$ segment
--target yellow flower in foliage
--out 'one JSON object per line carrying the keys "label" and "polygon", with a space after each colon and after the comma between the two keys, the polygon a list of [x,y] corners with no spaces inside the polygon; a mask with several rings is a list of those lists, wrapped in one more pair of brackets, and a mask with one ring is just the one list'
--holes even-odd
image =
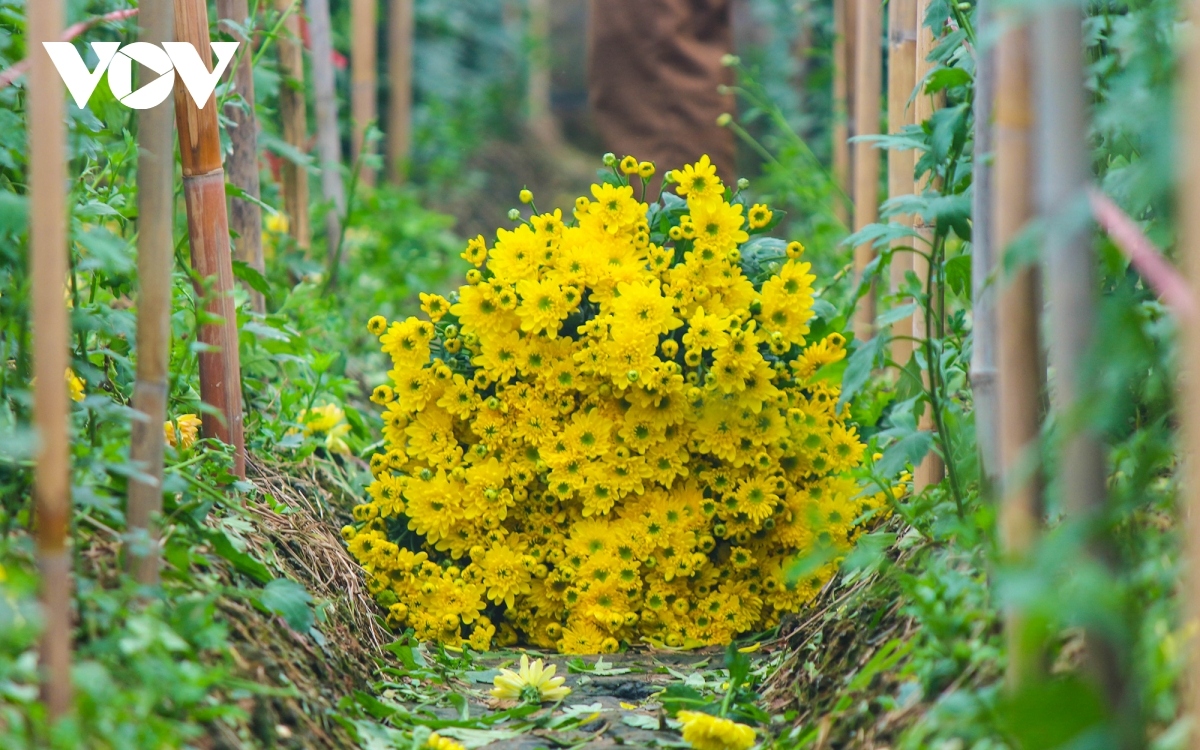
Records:
{"label": "yellow flower in foliage", "polygon": [[679,711],[676,718],[683,723],[682,734],[685,741],[696,750],[747,750],[755,744],[757,734],[751,727],[726,719],[699,712],[687,711]]}
{"label": "yellow flower in foliage", "polygon": [[571,689],[564,686],[565,678],[555,676],[556,665],[544,666],[542,658],[531,662],[528,656],[523,654],[520,660],[520,668],[518,672],[503,668],[494,679],[494,687],[491,691],[492,696],[501,700],[517,700],[529,703],[555,702],[561,700],[571,693]]}
{"label": "yellow flower in foliage", "polygon": [[171,446],[185,449],[191,447],[196,441],[202,421],[197,415],[190,413],[181,415],[175,421],[168,421],[164,423],[164,433],[167,444]]}
{"label": "yellow flower in foliage", "polygon": [[[513,230],[498,230],[490,253],[482,236],[463,254],[474,264],[464,284],[443,298],[425,294],[423,316],[392,322],[374,317],[368,325],[392,361],[387,381],[371,393],[383,413],[384,446],[370,461],[372,481],[344,537],[395,628],[411,628],[418,639],[483,650],[520,643],[563,653],[610,653],[643,640],[678,648],[728,643],[742,633],[770,628],[814,599],[860,531],[855,521],[884,512],[895,491],[863,497],[848,473],[863,461],[863,444],[833,383],[815,377],[820,368],[845,356],[845,340],[836,332],[809,343],[814,278],[809,265],[791,257],[743,267],[739,252],[748,239],[745,207],[728,203],[711,161],[704,159],[674,174],[687,208],[648,220],[650,210],[627,184],[601,184],[576,202],[571,226],[558,213],[538,215]],[[798,581],[788,578],[793,562],[829,545],[837,551],[828,565]]]}
{"label": "yellow flower in foliage", "polygon": [[750,209],[748,213],[748,221],[750,228],[755,230],[764,228],[769,225],[773,218],[773,213],[766,205],[760,204],[755,204]]}
{"label": "yellow flower in foliage", "polygon": [[465,746],[458,742],[450,738],[441,736],[435,732],[430,734],[423,746],[423,750],[465,750]]}
{"label": "yellow flower in foliage", "polygon": [[299,421],[304,425],[304,434],[317,439],[330,452],[346,454],[351,452],[343,437],[350,432],[350,426],[345,420],[345,411],[333,403],[323,406],[315,407],[310,410],[306,409],[301,412]]}
{"label": "yellow flower in foliage", "polygon": [[86,382],[81,378],[70,368],[68,368],[65,375],[69,391],[70,398],[74,401],[79,402],[85,398],[85,390]]}

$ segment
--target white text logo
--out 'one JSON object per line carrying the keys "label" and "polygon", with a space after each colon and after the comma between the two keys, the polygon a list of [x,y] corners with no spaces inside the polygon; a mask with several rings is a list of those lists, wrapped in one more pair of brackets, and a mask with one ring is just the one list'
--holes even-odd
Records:
{"label": "white text logo", "polygon": [[[176,71],[198,107],[203,108],[211,97],[219,80],[233,59],[240,42],[213,42],[211,46],[217,57],[215,69],[210,72],[194,46],[190,43],[176,42],[163,43],[162,47],[142,42],[121,46],[119,42],[94,42],[90,45],[98,60],[95,70],[89,71],[77,48],[69,42],[47,42],[43,45],[79,108],[86,107],[102,76],[107,70],[109,89],[118,100],[132,109],[145,110],[161,104],[173,92]],[[160,75],[132,92],[132,72],[134,61]]]}

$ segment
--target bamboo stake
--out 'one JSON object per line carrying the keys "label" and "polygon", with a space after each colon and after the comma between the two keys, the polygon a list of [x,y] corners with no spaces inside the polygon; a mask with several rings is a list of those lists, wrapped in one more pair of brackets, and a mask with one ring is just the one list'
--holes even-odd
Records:
{"label": "bamboo stake", "polygon": [[[377,0],[352,0],[351,13],[352,37],[353,41],[351,67],[351,101],[354,132],[352,139],[352,160],[358,162],[368,145],[366,141],[368,129],[378,121],[377,92]],[[364,186],[374,186],[375,174],[373,169],[363,163],[359,170],[359,179]]]}
{"label": "bamboo stake", "polygon": [[[857,137],[878,134],[880,130],[882,85],[882,9],[880,0],[859,0],[857,12],[856,41],[857,60],[855,70],[855,133]],[[878,207],[880,154],[874,143],[856,142],[854,146],[854,224],[856,231],[878,221]],[[853,324],[856,337],[860,340],[869,339],[873,334],[875,314],[875,291],[874,284],[861,300],[855,310]],[[874,258],[874,250],[869,242],[855,248],[854,259],[856,277],[861,279],[867,267]]]}
{"label": "bamboo stake", "polygon": [[848,82],[854,74],[854,35],[857,0],[834,0],[833,97],[833,126],[832,130],[833,152],[832,170],[835,182],[841,193],[836,199],[834,207],[836,216],[846,228],[851,226],[851,206],[847,198],[851,193],[850,181],[853,157],[849,140],[852,134],[854,98]]}
{"label": "bamboo stake", "polygon": [[[296,7],[302,0],[275,0],[275,9],[286,14],[281,36],[277,41],[280,69],[283,80],[280,87],[279,103],[283,134],[286,143],[300,153],[308,153],[307,103],[305,97],[305,75],[300,26],[302,10]],[[282,181],[285,211],[289,219],[289,232],[296,242],[297,247],[307,256],[311,246],[311,228],[309,216],[309,181],[306,167],[285,158],[282,168]]]}
{"label": "bamboo stake", "polygon": [[[254,199],[261,199],[258,153],[258,125],[255,110],[255,92],[252,67],[253,53],[250,38],[233,26],[225,24],[228,34],[245,46],[236,67],[228,70],[225,76],[227,82],[232,79],[236,92],[244,99],[244,104],[231,102],[225,107],[225,114],[232,126],[229,132],[232,147],[227,166],[228,180]],[[265,272],[262,242],[263,225],[261,207],[254,201],[232,198],[230,202],[229,217],[232,231],[238,236],[234,246],[235,257],[261,273]],[[248,28],[250,14],[247,0],[217,0],[217,12],[220,19],[231,21],[242,29]],[[261,313],[265,313],[265,298],[258,292],[249,288],[252,309]]]}
{"label": "bamboo stake", "polygon": [[[237,319],[234,299],[228,216],[225,195],[225,174],[222,163],[216,97],[210,98],[203,109],[198,108],[181,81],[177,81],[175,101],[193,267],[198,276],[212,282],[206,312],[221,321],[200,326],[200,341],[212,348],[199,354],[201,398],[221,416],[204,414],[202,428],[203,436],[216,438],[234,447],[235,474],[245,477],[245,457]],[[178,41],[193,44],[210,70],[212,58],[205,0],[175,0],[175,27]]]}
{"label": "bamboo stake", "polygon": [[57,41],[63,29],[62,0],[42,0],[28,5],[27,43],[32,59],[28,92],[30,216],[30,259],[32,283],[32,324],[35,385],[34,414],[39,440],[35,481],[38,557],[42,584],[41,595],[45,625],[40,649],[41,693],[51,720],[59,718],[71,710],[71,562],[67,546],[71,503],[69,443],[69,400],[64,377],[68,367],[70,326],[65,303],[65,282],[68,271],[66,184],[67,166],[64,87],[42,43]]}
{"label": "bamboo stake", "polygon": [[313,65],[313,82],[315,91],[318,147],[321,165],[323,198],[331,207],[326,216],[327,257],[331,273],[335,271],[332,267],[340,244],[342,218],[346,212],[346,195],[341,170],[341,144],[338,126],[338,107],[332,61],[333,52],[329,6],[328,0],[307,0]]}
{"label": "bamboo stake", "polygon": [[970,376],[975,410],[976,432],[983,474],[990,485],[995,486],[999,479],[998,468],[996,333],[996,290],[994,279],[996,265],[993,244],[993,111],[995,88],[995,49],[983,38],[992,24],[991,0],[978,0],[977,9],[976,89],[974,102],[975,134],[974,151],[972,253],[973,344]]}
{"label": "bamboo stake", "polygon": [[552,83],[550,54],[551,32],[551,0],[529,0],[528,13],[530,44],[532,48],[529,60],[529,74],[527,100],[528,104],[528,127],[533,136],[545,146],[554,147],[560,144],[561,138],[559,127],[552,110]]}
{"label": "bamboo stake", "polygon": [[411,125],[414,31],[414,13],[413,0],[391,0],[390,6],[389,41],[389,76],[391,88],[388,135],[389,172],[391,181],[395,184],[403,184],[411,147]]}
{"label": "bamboo stake", "polygon": [[[912,269],[917,278],[926,284],[925,289],[929,302],[928,308],[918,305],[912,319],[912,336],[919,340],[926,340],[931,327],[941,313],[937,286],[931,282],[929,258],[912,253]],[[922,86],[933,65],[928,59],[936,43],[934,31],[924,24],[931,0],[918,0],[917,8],[918,20],[917,41],[915,47],[915,78],[917,85]],[[931,451],[914,471],[914,491],[918,492],[941,481],[945,472],[945,465],[942,457]],[[921,123],[927,121],[941,105],[940,98],[928,95],[921,91],[914,100],[915,115],[914,122]],[[918,245],[927,252],[934,247],[935,227],[919,214],[913,217],[913,226],[919,236]],[[920,416],[917,427],[923,431],[933,431],[936,425],[931,404]],[[931,387],[931,370],[938,365],[936,361],[928,361],[922,375],[926,390]],[[924,193],[930,186],[929,175],[923,175],[915,188],[916,194]],[[926,309],[934,313],[934,321],[927,320]]]}
{"label": "bamboo stake", "polygon": [[[916,83],[916,50],[918,25],[916,0],[891,0],[888,4],[889,53],[888,70],[888,133],[897,134],[906,126],[914,123],[914,112],[907,106]],[[915,152],[911,150],[893,150],[888,151],[889,198],[894,198],[912,193],[914,189]],[[890,272],[891,289],[894,295],[904,286],[907,272],[913,270],[913,254],[900,249],[911,246],[912,239],[894,240]],[[913,349],[911,316],[893,324],[892,360],[900,367],[904,367],[911,358]],[[911,225],[911,216],[893,216],[891,221],[904,225]]]}
{"label": "bamboo stake", "polygon": [[[1106,469],[1101,436],[1086,424],[1080,424],[1079,410],[1096,388],[1086,359],[1094,342],[1098,303],[1097,260],[1093,255],[1091,226],[1086,193],[1091,174],[1087,144],[1079,135],[1088,132],[1081,9],[1070,5],[1055,5],[1042,12],[1035,26],[1038,64],[1039,202],[1046,233],[1044,251],[1050,304],[1049,335],[1055,343],[1048,351],[1056,376],[1053,405],[1062,434],[1059,478],[1065,508],[1074,519],[1088,526],[1088,553],[1098,562],[1115,571],[1117,556],[1108,537],[1097,528],[1107,502]],[[1086,664],[1106,696],[1113,716],[1129,717],[1127,676],[1117,644],[1091,627],[1086,640]]]}
{"label": "bamboo stake", "polygon": [[[132,406],[137,414],[132,424],[131,459],[151,482],[131,477],[128,494],[127,525],[131,533],[146,532],[126,543],[126,565],[131,573],[141,584],[154,585],[159,581],[158,535],[155,524],[162,507],[162,485],[168,379],[174,238],[174,109],[170,101],[139,114],[138,211],[138,295],[137,374]],[[141,27],[140,40],[157,45],[174,40],[174,9],[171,0],[143,0],[139,20]]]}
{"label": "bamboo stake", "polygon": [[[1182,439],[1180,445],[1183,466],[1182,509],[1187,525],[1187,549],[1188,561],[1184,593],[1185,621],[1195,621],[1200,615],[1200,453],[1197,449],[1200,444],[1200,319],[1190,316],[1179,319],[1179,348],[1181,363],[1178,379]],[[1182,82],[1178,120],[1183,162],[1177,210],[1181,238],[1178,245],[1184,270],[1193,299],[1200,299],[1200,126],[1200,38],[1192,32],[1180,64]],[[1185,680],[1185,708],[1193,715],[1200,715],[1200,649],[1193,645],[1190,651],[1188,676]],[[1200,20],[1200,0],[1193,0],[1185,5],[1194,29]],[[1200,750],[1200,732],[1193,730],[1188,748]]]}
{"label": "bamboo stake", "polygon": [[[1011,558],[1020,559],[1030,554],[1037,538],[1041,513],[1041,490],[1033,464],[1038,446],[1041,372],[1038,327],[1040,304],[1036,269],[1026,266],[1001,281],[998,298],[998,384],[1002,505],[998,516],[1002,549]],[[1033,216],[1033,117],[1030,94],[1031,72],[1028,26],[1012,27],[997,46],[996,70],[995,135],[996,154],[995,181],[995,248],[1007,249]],[[1041,670],[1037,648],[1026,642],[1023,614],[1010,607],[1005,614],[1009,659],[1007,682],[1012,689],[1026,683]]]}

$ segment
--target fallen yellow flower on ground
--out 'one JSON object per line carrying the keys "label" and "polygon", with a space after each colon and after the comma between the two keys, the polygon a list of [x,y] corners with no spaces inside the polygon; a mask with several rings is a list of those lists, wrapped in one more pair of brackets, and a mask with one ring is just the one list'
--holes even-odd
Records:
{"label": "fallen yellow flower on ground", "polygon": [[508,669],[502,669],[500,674],[494,678],[494,687],[491,692],[492,697],[503,700],[517,700],[530,703],[553,702],[561,700],[571,693],[571,689],[563,685],[565,678],[555,677],[556,665],[544,666],[541,658],[531,663],[527,655],[521,655],[519,673]]}
{"label": "fallen yellow flower on ground", "polygon": [[681,711],[675,717],[683,723],[682,732],[683,738],[689,745],[697,750],[747,750],[755,744],[757,734],[751,727],[726,719],[699,712]]}
{"label": "fallen yellow flower on ground", "polygon": [[427,750],[465,750],[464,746],[455,740],[442,736],[436,733],[432,733],[427,739],[423,747]]}

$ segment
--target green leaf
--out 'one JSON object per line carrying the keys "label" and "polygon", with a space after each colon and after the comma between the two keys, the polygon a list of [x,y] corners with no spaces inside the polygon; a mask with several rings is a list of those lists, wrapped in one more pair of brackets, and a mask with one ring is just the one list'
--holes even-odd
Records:
{"label": "green leaf", "polygon": [[876,474],[889,479],[896,476],[909,464],[916,466],[922,461],[933,445],[933,435],[929,432],[915,432],[898,440],[886,449],[883,456],[875,465]]}
{"label": "green leaf", "polygon": [[917,306],[915,303],[909,303],[891,309],[883,313],[877,317],[876,324],[879,327],[889,326],[894,323],[912,316],[916,310]]}
{"label": "green leaf", "polygon": [[928,96],[947,89],[965,85],[971,82],[972,78],[969,72],[961,68],[953,67],[943,67],[933,71],[926,80],[924,91]]}
{"label": "green leaf", "polygon": [[861,344],[849,357],[843,377],[839,406],[850,401],[859,392],[869,379],[878,357],[884,350],[888,342],[886,336],[876,336],[870,340]]}
{"label": "green leaf", "polygon": [[653,731],[659,730],[661,726],[660,721],[658,717],[645,714],[635,713],[622,714],[622,722],[631,727]]}
{"label": "green leaf", "polygon": [[234,565],[235,569],[263,584],[270,582],[273,578],[269,569],[261,562],[248,553],[239,550],[225,533],[219,530],[211,530],[208,535],[209,540],[217,554]]}
{"label": "green leaf", "polygon": [[265,295],[269,294],[270,289],[268,281],[262,273],[248,264],[247,262],[235,259],[232,263],[234,276],[244,282],[254,290]]}
{"label": "green leaf", "polygon": [[282,578],[273,580],[264,588],[260,595],[260,602],[268,609],[284,618],[290,627],[300,633],[307,633],[314,623],[314,615],[311,607],[312,597],[303,586],[289,579]]}
{"label": "green leaf", "polygon": [[28,199],[24,196],[9,192],[0,192],[0,232],[11,233],[15,235],[20,235],[26,231],[28,220]]}

